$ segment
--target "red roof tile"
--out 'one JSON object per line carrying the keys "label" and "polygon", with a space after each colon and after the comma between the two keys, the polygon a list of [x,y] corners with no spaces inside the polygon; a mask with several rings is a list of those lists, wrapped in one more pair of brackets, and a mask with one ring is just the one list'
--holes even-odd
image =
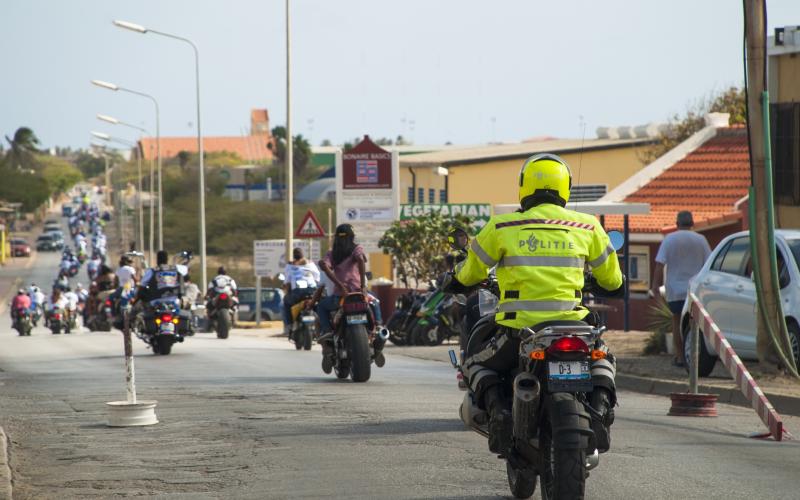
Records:
{"label": "red roof tile", "polygon": [[[251,136],[219,137],[208,136],[203,138],[203,146],[206,153],[227,151],[238,154],[244,162],[270,160],[274,156],[268,146],[272,138],[261,135],[249,135]],[[161,150],[162,158],[173,158],[181,151],[186,151],[192,153],[197,153],[197,136],[192,137],[161,137]],[[156,139],[152,137],[146,137],[141,140],[145,159],[156,158]]]}
{"label": "red roof tile", "polygon": [[[718,129],[716,135],[642,187],[625,198],[624,202],[645,202],[651,205],[651,215],[630,215],[630,227],[632,232],[643,233],[656,233],[673,229],[677,211],[688,210],[693,213],[696,227],[722,224],[740,219],[742,215],[735,210],[734,204],[747,194],[750,183],[749,151],[746,132],[741,126]],[[622,229],[622,216],[606,216],[606,224],[609,229]]]}

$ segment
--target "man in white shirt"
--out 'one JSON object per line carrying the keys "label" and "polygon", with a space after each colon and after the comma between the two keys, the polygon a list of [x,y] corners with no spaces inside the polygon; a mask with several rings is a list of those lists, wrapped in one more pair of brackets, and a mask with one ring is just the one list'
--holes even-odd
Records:
{"label": "man in white shirt", "polygon": [[658,297],[659,289],[662,285],[666,267],[666,300],[673,317],[673,344],[675,351],[674,366],[685,366],[684,346],[680,324],[680,316],[688,291],[688,281],[700,271],[711,251],[710,247],[705,237],[691,230],[693,226],[693,218],[691,212],[682,211],[677,214],[676,223],[678,230],[667,235],[660,246],[655,260],[656,262],[650,295]]}
{"label": "man in white shirt", "polygon": [[284,289],[286,293],[284,297],[284,312],[283,316],[285,328],[285,332],[288,336],[292,321],[291,314],[291,307],[301,300],[313,294],[320,282],[320,271],[316,264],[305,259],[303,252],[301,248],[295,248],[293,251],[293,261],[286,266],[284,274]]}

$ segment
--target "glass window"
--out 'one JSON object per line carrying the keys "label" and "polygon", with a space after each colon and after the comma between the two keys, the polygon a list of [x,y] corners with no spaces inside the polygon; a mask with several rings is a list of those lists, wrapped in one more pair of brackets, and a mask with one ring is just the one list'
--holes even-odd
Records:
{"label": "glass window", "polygon": [[254,303],[255,295],[255,290],[240,290],[238,295],[240,302],[245,303]]}
{"label": "glass window", "polygon": [[262,302],[270,302],[274,300],[275,292],[275,290],[269,289],[265,290],[262,290]]}
{"label": "glass window", "polygon": [[447,196],[447,190],[443,189],[441,189],[439,193],[439,201],[442,205],[448,203]]}
{"label": "glass window", "polygon": [[790,276],[788,267],[782,251],[778,248],[776,252],[777,262],[778,275],[779,279],[779,287],[782,289],[790,284]]}
{"label": "glass window", "polygon": [[436,202],[435,193],[436,195],[436,190],[432,188],[430,188],[429,191],[429,202],[430,204],[434,204]]}
{"label": "glass window", "polygon": [[741,237],[733,240],[730,245],[723,259],[719,271],[744,276],[745,274],[745,264],[749,255],[749,250],[750,246],[748,237]]}
{"label": "glass window", "polygon": [[794,258],[796,264],[800,269],[800,239],[792,239],[787,241],[788,245]]}
{"label": "glass window", "polygon": [[425,197],[425,189],[420,187],[419,189],[418,187],[418,196],[417,198],[419,203],[424,203]]}
{"label": "glass window", "polygon": [[414,189],[413,187],[409,187],[408,190],[408,203],[414,203],[415,201],[415,194]]}
{"label": "glass window", "polygon": [[722,261],[730,246],[731,242],[729,241],[716,255],[712,264],[710,268],[712,270],[719,271],[722,264]]}

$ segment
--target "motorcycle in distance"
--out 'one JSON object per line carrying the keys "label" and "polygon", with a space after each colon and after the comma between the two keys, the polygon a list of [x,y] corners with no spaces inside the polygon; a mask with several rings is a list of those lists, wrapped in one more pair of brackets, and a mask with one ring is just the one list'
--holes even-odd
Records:
{"label": "motorcycle in distance", "polygon": [[[154,355],[170,355],[173,344],[184,342],[185,337],[194,335],[192,315],[190,311],[182,309],[182,299],[177,296],[167,296],[151,300],[146,303],[136,300],[137,307],[132,322],[132,332],[152,348]],[[182,266],[186,269],[192,257],[190,252],[181,252],[174,259],[176,267]],[[182,271],[169,271],[164,278],[177,283],[180,279],[178,275]]]}
{"label": "motorcycle in distance", "polygon": [[66,335],[70,333],[70,325],[64,308],[60,307],[54,307],[48,314],[48,323],[51,330],[52,334],[59,334],[63,331]]}
{"label": "motorcycle in distance", "polygon": [[33,327],[31,313],[28,309],[22,308],[18,308],[15,314],[14,328],[18,331],[19,336],[30,336]]}
{"label": "motorcycle in distance", "polygon": [[460,336],[460,326],[465,298],[447,294],[439,288],[435,288],[421,305],[418,312],[416,322],[411,326],[410,344],[433,346],[440,345],[448,338]]}
{"label": "motorcycle in distance", "polygon": [[412,290],[398,297],[395,303],[395,310],[387,321],[386,326],[390,333],[389,340],[394,344],[398,346],[410,345],[410,333],[417,320],[417,315],[427,295],[420,293],[415,290]]}
{"label": "motorcycle in distance", "polygon": [[291,307],[291,319],[290,340],[295,343],[296,350],[311,350],[313,340],[318,336],[319,332],[318,326],[319,322],[318,316],[315,310],[316,306],[323,294],[325,289],[324,285],[315,289],[312,295],[302,299]]}
{"label": "motorcycle in distance", "polygon": [[350,376],[353,382],[367,382],[371,375],[371,365],[374,361],[378,367],[382,367],[384,362],[382,351],[389,334],[387,329],[383,328],[376,332],[376,323],[367,298],[361,292],[347,294],[340,299],[340,307],[333,316],[333,333],[332,337],[331,366],[326,367],[323,362],[323,368],[326,373],[330,373],[331,367],[339,379],[344,379]]}
{"label": "motorcycle in distance", "polygon": [[[514,498],[529,498],[536,489],[537,479],[541,478],[542,498],[560,500],[584,497],[585,482],[588,472],[599,465],[599,455],[591,422],[600,417],[597,398],[606,397],[606,391],[593,391],[592,362],[605,361],[609,353],[601,338],[606,327],[594,327],[581,322],[549,322],[536,330],[525,328],[519,331],[521,341],[515,378],[507,380],[507,387],[512,395],[512,448],[505,455],[508,484]],[[466,347],[459,358],[453,350],[449,351],[451,363],[463,379],[463,361],[480,350],[496,331],[491,318],[498,302],[497,289],[493,292],[487,291],[485,282],[479,292],[479,309],[482,316],[470,333]],[[473,393],[466,385],[458,384],[466,393],[459,411],[462,420],[468,428],[485,437],[489,436],[489,414],[479,407]],[[455,250],[465,251],[468,236],[464,233],[453,237]],[[612,230],[609,234],[614,249],[622,248],[622,234]],[[588,285],[589,291],[602,296],[602,289]],[[587,275],[587,284],[593,283],[592,275]]]}
{"label": "motorcycle in distance", "polygon": [[223,287],[215,287],[212,296],[209,301],[210,308],[206,309],[209,324],[209,328],[215,330],[218,339],[227,339],[230,331],[235,322],[236,307],[238,303],[238,299],[234,295],[230,285]]}

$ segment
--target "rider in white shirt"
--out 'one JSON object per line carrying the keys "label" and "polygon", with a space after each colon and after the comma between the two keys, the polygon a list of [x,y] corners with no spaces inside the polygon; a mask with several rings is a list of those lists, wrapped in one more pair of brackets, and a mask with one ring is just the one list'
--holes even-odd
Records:
{"label": "rider in white shirt", "polygon": [[293,251],[293,261],[287,265],[285,269],[284,288],[286,292],[284,299],[284,316],[285,333],[288,335],[291,322],[291,306],[295,304],[304,298],[313,294],[320,282],[320,271],[316,264],[305,259],[302,249],[296,247]]}

